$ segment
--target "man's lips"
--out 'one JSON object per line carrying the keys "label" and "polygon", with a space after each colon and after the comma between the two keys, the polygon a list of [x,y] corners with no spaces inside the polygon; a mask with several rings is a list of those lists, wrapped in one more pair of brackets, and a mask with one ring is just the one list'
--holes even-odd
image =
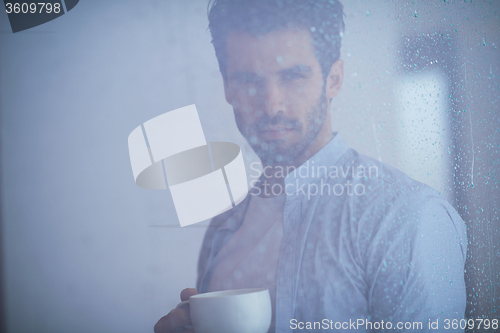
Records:
{"label": "man's lips", "polygon": [[269,140],[273,140],[280,139],[290,134],[294,129],[292,128],[287,127],[283,126],[278,126],[280,127],[269,127],[258,131],[258,134],[261,138]]}

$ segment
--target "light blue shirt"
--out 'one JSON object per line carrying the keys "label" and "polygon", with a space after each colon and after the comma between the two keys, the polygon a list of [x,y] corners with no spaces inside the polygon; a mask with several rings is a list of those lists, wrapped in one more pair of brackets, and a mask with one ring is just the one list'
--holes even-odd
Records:
{"label": "light blue shirt", "polygon": [[[285,185],[287,196],[283,215],[284,231],[278,268],[276,303],[276,332],[310,331],[383,332],[464,332],[460,329],[452,329],[465,317],[466,295],[464,277],[464,267],[467,248],[465,224],[455,209],[434,189],[410,178],[399,170],[360,154],[348,146],[337,133],[330,142],[304,164],[286,176]],[[213,260],[242,223],[251,194],[245,200],[233,209],[213,219],[205,235],[199,258],[197,288],[200,293],[206,292],[214,269]]]}

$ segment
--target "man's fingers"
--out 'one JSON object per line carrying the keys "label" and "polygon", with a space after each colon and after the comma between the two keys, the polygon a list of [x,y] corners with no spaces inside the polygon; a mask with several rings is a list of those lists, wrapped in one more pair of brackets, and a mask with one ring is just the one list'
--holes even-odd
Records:
{"label": "man's fingers", "polygon": [[182,309],[174,309],[169,312],[166,316],[162,317],[157,323],[154,328],[154,333],[166,333],[173,332],[175,328],[181,327],[191,323],[190,319],[189,314],[186,310]]}
{"label": "man's fingers", "polygon": [[180,295],[181,299],[181,301],[185,301],[189,299],[189,297],[193,296],[194,295],[198,294],[197,290],[193,288],[187,288],[183,290],[182,291]]}
{"label": "man's fingers", "polygon": [[[179,303],[178,307],[169,312],[166,316],[162,317],[156,324],[154,327],[154,333],[170,333],[180,331],[176,328],[180,328],[185,325],[191,324],[189,309],[189,304],[188,303],[180,305]],[[186,301],[192,296],[198,294],[197,290],[193,288],[185,288],[181,293],[181,298],[182,302]],[[194,333],[194,330],[187,330],[182,333]]]}
{"label": "man's fingers", "polygon": [[167,318],[168,329],[172,330],[178,327],[180,327],[191,323],[190,317],[188,312],[186,310],[182,309],[174,309],[166,316]]}

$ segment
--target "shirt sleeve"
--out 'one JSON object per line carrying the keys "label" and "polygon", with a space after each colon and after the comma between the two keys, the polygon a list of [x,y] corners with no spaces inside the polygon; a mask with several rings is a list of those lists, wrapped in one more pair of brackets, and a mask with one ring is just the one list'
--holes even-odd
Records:
{"label": "shirt sleeve", "polygon": [[[464,267],[466,255],[466,234],[464,222],[450,204],[438,195],[410,195],[398,198],[388,209],[384,209],[376,229],[372,230],[366,257],[366,281],[369,287],[367,298],[371,321],[376,322],[383,320],[391,323],[392,328],[384,327],[387,332],[401,331],[406,332],[434,332],[438,331],[461,332],[459,321],[465,317],[466,293],[464,278]],[[381,205],[388,205],[382,201]]]}

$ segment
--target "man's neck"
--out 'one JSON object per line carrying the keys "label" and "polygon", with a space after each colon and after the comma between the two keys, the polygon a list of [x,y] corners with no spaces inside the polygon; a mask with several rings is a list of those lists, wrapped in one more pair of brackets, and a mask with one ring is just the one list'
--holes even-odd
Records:
{"label": "man's neck", "polygon": [[[260,184],[261,192],[260,197],[270,197],[277,196],[268,190],[274,185],[278,183],[281,187],[279,188],[284,188],[284,178],[291,172],[307,161],[329,143],[334,138],[332,131],[329,118],[328,116],[320,131],[307,147],[291,162],[279,163],[277,162],[271,165],[262,164],[266,174],[262,175]],[[264,190],[264,186],[268,187],[267,191]]]}

